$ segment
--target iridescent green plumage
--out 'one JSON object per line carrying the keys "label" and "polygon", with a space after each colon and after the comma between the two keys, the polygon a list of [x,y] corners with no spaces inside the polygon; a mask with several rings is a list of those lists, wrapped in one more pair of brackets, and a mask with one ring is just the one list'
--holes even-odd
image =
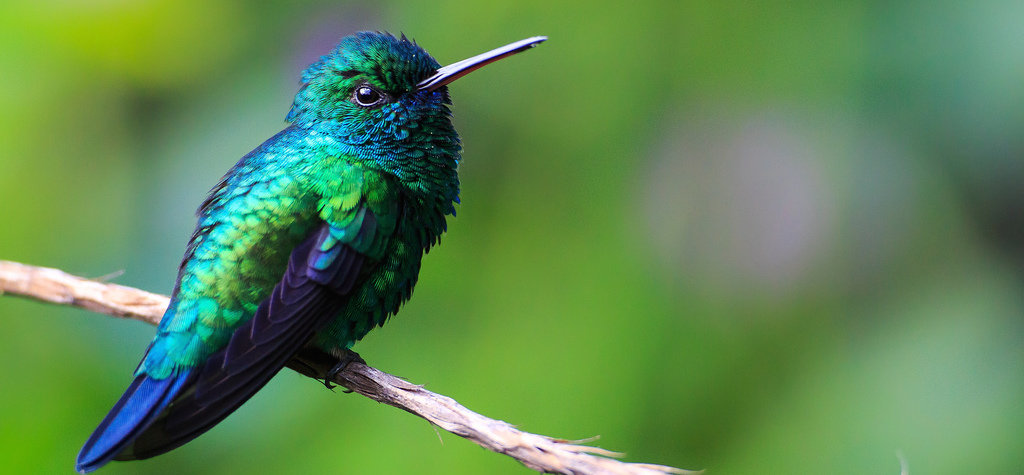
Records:
{"label": "iridescent green plumage", "polygon": [[437,242],[458,199],[459,138],[451,123],[446,84],[476,67],[535,45],[544,39],[526,40],[444,68],[413,42],[378,33],[361,33],[344,39],[337,49],[306,70],[288,118],[290,126],[241,159],[213,190],[199,210],[199,223],[187,247],[169,307],[129,389],[85,445],[79,456],[78,470],[92,471],[113,458],[127,460],[155,456],[191,440],[226,416],[270,379],[303,346],[329,352],[347,348],[389,317],[412,295],[423,253]]}

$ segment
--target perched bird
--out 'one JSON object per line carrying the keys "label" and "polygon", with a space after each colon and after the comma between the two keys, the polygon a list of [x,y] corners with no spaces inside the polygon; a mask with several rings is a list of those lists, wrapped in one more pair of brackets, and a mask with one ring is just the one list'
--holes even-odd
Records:
{"label": "perched bird", "polygon": [[394,313],[411,295],[424,253],[439,240],[459,198],[460,139],[452,124],[447,84],[483,65],[528,49],[547,38],[529,38],[444,67],[414,42],[385,33],[363,32],[348,37],[303,73],[301,87],[287,116],[288,127],[239,160],[210,193],[198,210],[198,226],[188,243],[168,308],[129,388],[82,447],[75,468],[85,474],[113,460],[140,460],[170,451],[207,431],[251,397],[299,352],[312,349],[338,356]]}

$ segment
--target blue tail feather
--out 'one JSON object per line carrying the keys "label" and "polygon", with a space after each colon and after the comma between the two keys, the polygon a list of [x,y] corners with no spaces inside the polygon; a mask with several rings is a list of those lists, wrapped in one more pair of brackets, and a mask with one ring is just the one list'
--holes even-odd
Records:
{"label": "blue tail feather", "polygon": [[92,472],[107,463],[132,444],[135,439],[155,420],[178,394],[186,383],[191,380],[188,372],[181,372],[165,379],[158,380],[142,375],[137,377],[86,442],[78,456],[76,470],[81,473]]}

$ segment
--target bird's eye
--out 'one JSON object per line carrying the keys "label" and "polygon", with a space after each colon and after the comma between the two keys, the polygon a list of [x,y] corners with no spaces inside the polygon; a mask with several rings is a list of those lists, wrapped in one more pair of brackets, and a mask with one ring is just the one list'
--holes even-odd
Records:
{"label": "bird's eye", "polygon": [[353,100],[359,105],[365,107],[373,106],[379,104],[383,99],[383,95],[374,88],[365,84],[357,87],[353,95]]}

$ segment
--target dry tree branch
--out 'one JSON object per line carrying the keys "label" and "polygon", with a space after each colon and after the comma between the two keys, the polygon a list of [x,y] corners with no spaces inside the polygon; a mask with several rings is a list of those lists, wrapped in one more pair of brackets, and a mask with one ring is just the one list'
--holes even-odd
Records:
{"label": "dry tree branch", "polygon": [[[332,379],[334,383],[379,402],[410,412],[451,433],[470,440],[489,450],[512,457],[528,467],[542,472],[572,475],[587,474],[679,474],[691,472],[661,465],[628,463],[609,458],[621,455],[606,450],[518,430],[506,422],[485,417],[466,408],[453,399],[430,391],[360,362],[352,362]],[[79,307],[99,313],[157,324],[168,304],[168,297],[128,287],[77,277],[56,269],[39,267],[0,260],[0,292],[57,304]],[[317,353],[303,354],[301,362],[289,366],[302,374],[322,380],[339,360],[334,356]]]}

